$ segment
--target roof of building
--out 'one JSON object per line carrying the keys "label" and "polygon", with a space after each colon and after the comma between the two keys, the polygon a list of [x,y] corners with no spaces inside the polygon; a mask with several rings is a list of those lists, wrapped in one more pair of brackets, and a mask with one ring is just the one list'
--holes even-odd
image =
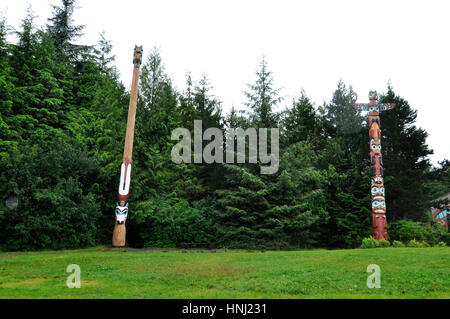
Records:
{"label": "roof of building", "polygon": [[435,200],[439,200],[446,199],[446,198],[450,200],[450,192],[447,193],[442,195],[434,199]]}

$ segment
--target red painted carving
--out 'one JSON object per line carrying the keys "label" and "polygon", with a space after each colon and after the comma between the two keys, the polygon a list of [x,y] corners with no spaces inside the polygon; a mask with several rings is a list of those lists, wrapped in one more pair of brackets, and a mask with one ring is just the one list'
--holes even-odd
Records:
{"label": "red painted carving", "polygon": [[372,214],[373,235],[373,236],[376,240],[380,240],[384,238],[384,239],[389,240],[388,237],[387,230],[386,215],[384,214]]}

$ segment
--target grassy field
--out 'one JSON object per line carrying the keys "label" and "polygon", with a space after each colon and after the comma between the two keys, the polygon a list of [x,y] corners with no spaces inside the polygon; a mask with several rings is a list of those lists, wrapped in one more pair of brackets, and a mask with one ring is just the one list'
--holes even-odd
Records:
{"label": "grassy field", "polygon": [[[0,253],[0,298],[450,298],[450,248],[390,248],[327,251],[329,250],[251,252],[239,251],[215,252],[141,252],[117,251],[104,247],[82,250],[27,253]],[[66,285],[67,274],[66,269],[69,264],[78,264],[81,268],[81,289],[69,289]],[[366,271],[368,264],[378,264],[381,268],[381,288],[369,289],[365,283],[369,275]]]}

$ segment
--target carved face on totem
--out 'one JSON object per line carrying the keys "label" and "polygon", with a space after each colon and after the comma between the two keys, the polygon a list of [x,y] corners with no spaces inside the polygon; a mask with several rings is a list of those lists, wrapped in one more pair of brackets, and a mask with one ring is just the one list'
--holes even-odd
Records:
{"label": "carved face on totem", "polygon": [[383,186],[384,188],[383,178],[381,176],[377,176],[373,178],[372,179],[372,187],[375,186],[379,186],[377,187]]}
{"label": "carved face on totem", "polygon": [[371,153],[373,152],[375,154],[381,154],[381,138],[377,137],[371,137],[370,142],[370,149]]}
{"label": "carved face on totem", "polygon": [[380,109],[380,111],[384,111],[389,110],[394,108],[394,104],[392,103],[381,103],[379,107]]}
{"label": "carved face on totem", "polygon": [[384,197],[385,195],[385,189],[383,185],[384,184],[378,185],[376,185],[372,184],[371,191],[371,193],[372,197],[376,197],[374,196],[381,197],[381,196]]}
{"label": "carved face on totem", "polygon": [[369,106],[368,110],[371,115],[378,115],[380,111],[379,106],[377,105],[369,105]]}
{"label": "carved face on totem", "polygon": [[379,176],[372,178],[371,188],[372,204],[372,213],[375,214],[385,214],[386,212],[385,195],[385,190],[383,180],[383,178]]}
{"label": "carved face on totem", "polygon": [[369,91],[369,100],[376,100],[378,99],[377,94],[377,92],[375,91]]}
{"label": "carved face on totem", "polygon": [[143,50],[142,46],[138,46],[136,45],[134,49],[133,62],[134,65],[136,66],[141,65],[142,61],[142,54]]}
{"label": "carved face on totem", "polygon": [[116,219],[116,223],[119,224],[124,224],[126,221],[128,213],[128,203],[121,201],[122,202],[117,202],[117,206],[115,211]]}
{"label": "carved face on totem", "polygon": [[377,195],[372,197],[372,213],[377,214],[384,214],[386,213],[386,209],[385,196],[383,195]]}

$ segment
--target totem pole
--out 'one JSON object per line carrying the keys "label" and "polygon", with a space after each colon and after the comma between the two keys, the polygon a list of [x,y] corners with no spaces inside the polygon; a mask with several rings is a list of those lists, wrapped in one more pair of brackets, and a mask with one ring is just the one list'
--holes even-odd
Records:
{"label": "totem pole", "polygon": [[139,72],[142,61],[142,47],[135,46],[134,50],[133,63],[134,65],[129,107],[124,150],[121,167],[120,180],[118,192],[118,199],[115,214],[115,225],[113,233],[112,244],[113,247],[124,247],[126,242],[126,231],[125,224],[128,213],[128,204],[132,166],[132,155],[134,134],[136,110],[138,91]]}
{"label": "totem pole", "polygon": [[381,141],[380,120],[379,113],[382,111],[393,109],[395,105],[390,103],[378,103],[377,91],[369,91],[369,103],[360,103],[354,104],[354,108],[369,112],[369,131],[370,143],[371,187],[372,209],[372,215],[373,237],[377,240],[383,239],[388,240],[388,237],[386,225],[386,215],[385,192],[383,177],[384,177],[383,165],[381,151]]}

